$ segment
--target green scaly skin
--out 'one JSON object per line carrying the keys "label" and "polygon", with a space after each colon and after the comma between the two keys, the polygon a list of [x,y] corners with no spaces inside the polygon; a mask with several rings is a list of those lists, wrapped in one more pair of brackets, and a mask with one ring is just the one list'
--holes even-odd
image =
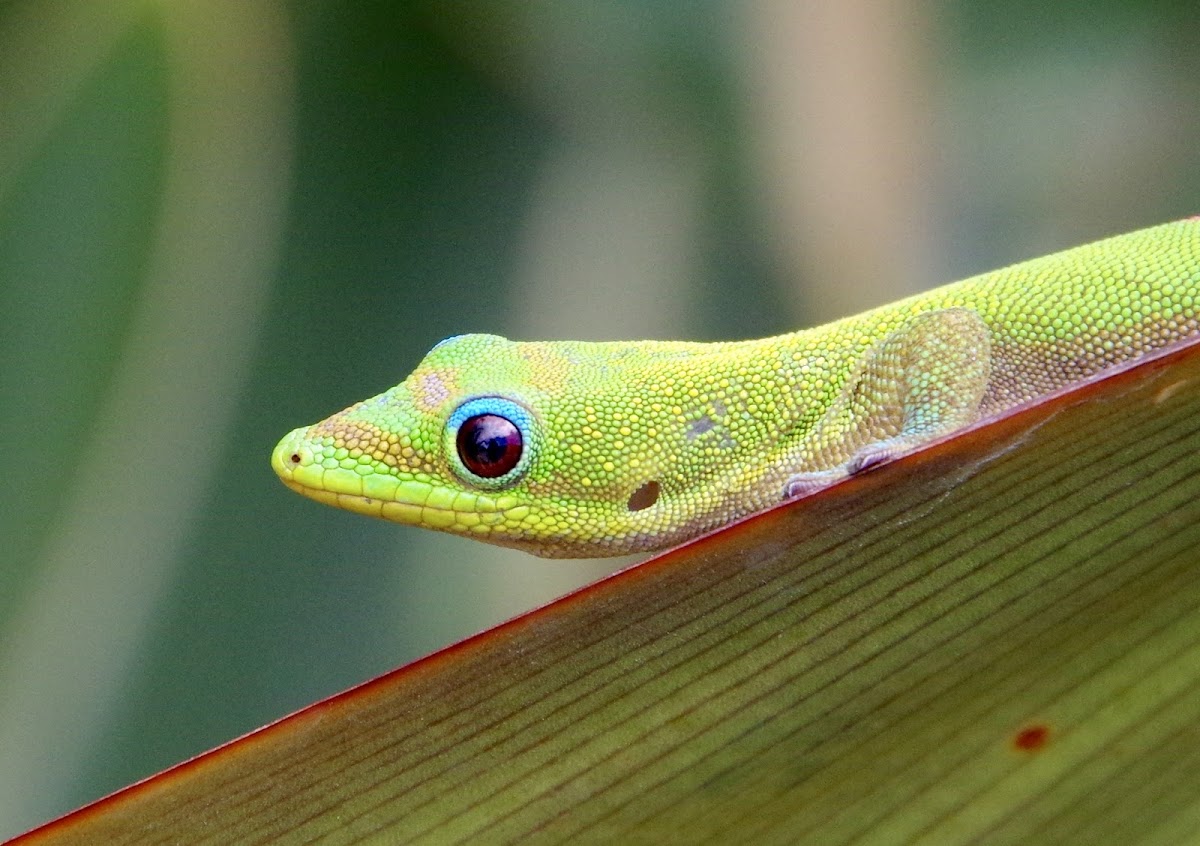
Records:
{"label": "green scaly skin", "polygon": [[[975,277],[819,327],[761,340],[712,344],[673,342],[515,342],[493,335],[459,335],[434,347],[404,383],[282,439],[272,455],[274,469],[289,487],[320,502],[398,522],[453,532],[551,557],[600,556],[663,548],[901,454],[961,427],[1197,333],[1200,323],[1200,218],[1192,218],[1097,242]],[[496,479],[473,475],[458,453],[456,438],[462,415],[479,412],[512,418],[523,439],[518,466]]]}

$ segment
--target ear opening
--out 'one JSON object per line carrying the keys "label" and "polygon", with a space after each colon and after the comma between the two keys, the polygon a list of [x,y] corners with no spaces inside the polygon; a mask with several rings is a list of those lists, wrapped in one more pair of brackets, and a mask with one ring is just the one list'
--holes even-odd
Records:
{"label": "ear opening", "polygon": [[658,481],[652,480],[645,483],[634,491],[630,496],[628,502],[628,508],[631,512],[643,510],[650,507],[656,503],[661,493],[661,487]]}

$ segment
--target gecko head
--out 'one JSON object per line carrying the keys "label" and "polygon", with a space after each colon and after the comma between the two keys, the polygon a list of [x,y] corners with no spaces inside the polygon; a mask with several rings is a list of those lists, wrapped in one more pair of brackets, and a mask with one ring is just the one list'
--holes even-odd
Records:
{"label": "gecko head", "polygon": [[691,475],[674,466],[671,457],[708,435],[710,426],[672,426],[671,407],[638,390],[638,378],[648,372],[647,356],[676,363],[690,356],[697,344],[639,344],[566,342],[518,343],[493,335],[460,335],[437,344],[402,384],[313,425],[293,430],[277,444],[271,461],[276,472],[292,490],[327,504],[397,522],[452,532],[553,557],[612,555],[666,546],[698,530],[679,509],[692,499],[672,496],[687,487]]}

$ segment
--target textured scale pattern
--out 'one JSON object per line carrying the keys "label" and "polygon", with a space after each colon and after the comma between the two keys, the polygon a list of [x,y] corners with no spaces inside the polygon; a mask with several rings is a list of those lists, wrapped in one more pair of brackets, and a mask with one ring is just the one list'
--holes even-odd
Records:
{"label": "textured scale pattern", "polygon": [[[1200,323],[1200,217],[1108,239],[988,273],[817,328],[760,340],[710,344],[674,342],[515,342],[493,335],[460,335],[436,345],[402,384],[282,439],[272,464],[285,483],[302,494],[338,507],[400,522],[451,531],[553,557],[606,555],[665,547],[778,502],[785,495],[835,480],[971,423],[1196,333]],[[519,419],[525,450],[515,471],[496,479],[473,479],[456,452],[452,416],[469,399],[480,410]]]}

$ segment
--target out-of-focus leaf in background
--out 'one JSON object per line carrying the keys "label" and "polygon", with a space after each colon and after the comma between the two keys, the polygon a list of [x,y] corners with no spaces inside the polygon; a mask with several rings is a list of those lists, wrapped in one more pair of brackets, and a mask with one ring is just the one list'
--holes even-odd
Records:
{"label": "out-of-focus leaf in background", "polygon": [[376,3],[107,0],[17,0],[0,5],[0,449],[6,460],[0,492],[0,836],[14,832],[584,582],[614,565],[546,562],[316,507],[277,484],[265,459],[279,434],[396,383],[437,339],[456,332],[485,330],[521,337],[733,337],[768,334],[878,303],[918,288],[1075,243],[1195,212],[1200,206],[1200,57],[1189,3],[1111,2],[1074,9],[1035,3],[838,3]]}
{"label": "out-of-focus leaf in background", "polygon": [[[129,684],[164,629],[163,609],[178,584],[180,564],[221,464],[265,305],[271,269],[277,264],[292,143],[289,53],[278,10],[217,3],[191,7],[132,3],[55,3],[24,6],[11,15],[2,74],[10,113],[0,118],[12,131],[5,148],[0,253],[4,314],[3,451],[15,459],[4,483],[4,613],[0,676],[0,821],[18,825],[90,770],[121,771],[120,761],[95,758],[118,709],[129,706]],[[55,61],[77,47],[92,62]],[[244,66],[244,78],[230,77],[226,66]]]}

